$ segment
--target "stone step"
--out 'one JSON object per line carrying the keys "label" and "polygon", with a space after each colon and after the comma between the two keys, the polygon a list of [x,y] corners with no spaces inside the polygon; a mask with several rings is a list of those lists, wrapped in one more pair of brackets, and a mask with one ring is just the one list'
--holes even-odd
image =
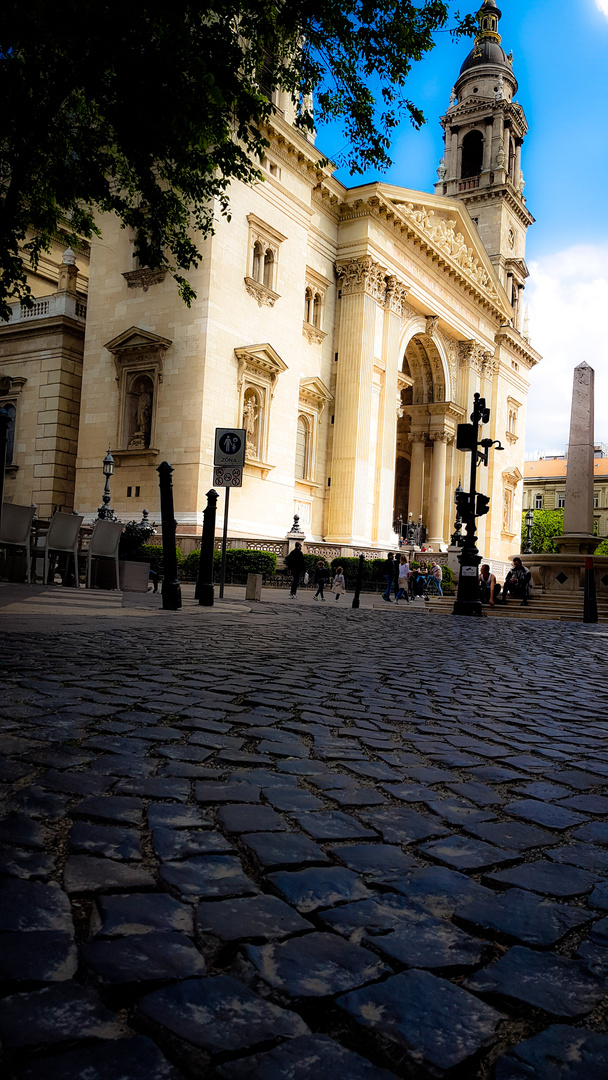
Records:
{"label": "stone step", "polygon": [[[583,597],[568,598],[542,595],[532,598],[526,606],[522,606],[521,601],[509,600],[507,604],[497,603],[494,608],[484,604],[483,612],[488,616],[494,618],[506,617],[511,618],[562,621],[583,621]],[[453,614],[454,597],[432,598],[426,605],[429,614]],[[608,602],[603,599],[597,602],[599,622],[608,622]]]}

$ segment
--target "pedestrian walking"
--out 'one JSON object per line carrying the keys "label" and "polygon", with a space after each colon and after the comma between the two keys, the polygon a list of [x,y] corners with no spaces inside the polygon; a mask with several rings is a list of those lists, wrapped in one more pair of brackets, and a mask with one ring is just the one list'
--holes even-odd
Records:
{"label": "pedestrian walking", "polygon": [[324,587],[330,578],[330,572],[322,560],[317,563],[317,568],[315,573],[314,582],[317,586],[317,591],[314,596],[314,601],[318,600],[325,601],[324,592]]}
{"label": "pedestrian walking", "polygon": [[396,602],[403,599],[408,603],[410,602],[409,591],[409,580],[411,572],[406,556],[402,554],[399,561],[398,568],[398,589],[396,597]]}
{"label": "pedestrian walking", "polygon": [[394,557],[392,552],[389,552],[383,567],[383,572],[386,583],[386,588],[383,594],[383,599],[388,602],[391,602],[390,595],[393,584],[395,568],[394,567]]}
{"label": "pedestrian walking", "polygon": [[292,576],[290,592],[290,598],[296,598],[300,578],[305,569],[306,562],[301,543],[297,541],[294,548],[284,560]]}
{"label": "pedestrian walking", "polygon": [[338,601],[341,594],[345,593],[346,590],[345,585],[345,578],[343,573],[343,569],[341,566],[337,566],[335,575],[332,584],[332,590],[335,594],[336,601]]}
{"label": "pedestrian walking", "polygon": [[431,568],[428,576],[429,580],[433,579],[439,596],[443,598],[442,583],[443,574],[441,566],[434,560],[432,560]]}

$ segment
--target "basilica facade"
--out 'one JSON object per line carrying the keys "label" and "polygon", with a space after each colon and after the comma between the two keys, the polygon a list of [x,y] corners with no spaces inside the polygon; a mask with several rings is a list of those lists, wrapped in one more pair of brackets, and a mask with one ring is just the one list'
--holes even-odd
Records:
{"label": "basilica facade", "polygon": [[[229,537],[262,548],[284,539],[296,513],[308,541],[329,554],[380,553],[396,546],[398,532],[421,517],[431,547],[440,551],[453,532],[453,495],[460,479],[467,488],[468,456],[456,448],[456,425],[467,422],[475,391],[484,395],[492,416],[482,435],[501,442],[477,484],[491,499],[489,515],[480,521],[480,548],[489,559],[505,560],[518,549],[528,372],[541,359],[530,345],[522,320],[526,231],[532,220],[523,195],[521,149],[527,129],[511,61],[501,46],[495,0],[485,0],[475,45],[463,63],[444,118],[445,149],[433,195],[378,182],[346,189],[320,161],[320,150],[294,126],[293,103],[278,93],[260,183],[252,187],[232,184],[230,220],[217,213],[214,234],[203,243],[201,265],[189,276],[197,297],[187,309],[169,276],[136,266],[133,239],[111,216],[101,220],[102,238],[91,244],[90,268],[83,253],[75,253],[75,269],[89,275],[77,447],[69,466],[75,509],[94,518],[100,501],[101,463],[110,445],[115,462],[111,502],[120,519],[139,518],[144,507],[158,517],[158,464],[167,459],[173,467],[175,515],[183,543],[198,534],[212,479],[215,427],[245,427],[247,440],[243,486],[231,492]],[[31,502],[16,473],[7,497],[16,502]]]}

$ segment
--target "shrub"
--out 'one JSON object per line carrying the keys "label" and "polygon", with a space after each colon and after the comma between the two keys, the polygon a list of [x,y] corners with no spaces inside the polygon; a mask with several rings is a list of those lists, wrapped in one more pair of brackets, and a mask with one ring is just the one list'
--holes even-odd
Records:
{"label": "shrub", "polygon": [[144,545],[150,540],[155,531],[154,523],[136,522],[132,520],[126,523],[120,540],[119,555],[121,559],[131,560],[142,558]]}
{"label": "shrub", "polygon": [[306,566],[306,570],[309,574],[312,583],[319,564],[317,563],[322,562],[325,567],[330,567],[328,561],[322,556],[311,554],[306,554],[304,555]]}
{"label": "shrub", "polygon": [[442,565],[443,584],[448,585],[453,585],[453,572],[451,568],[446,565]]}
{"label": "shrub", "polygon": [[[341,566],[346,580],[355,583],[360,561],[358,557],[338,557],[331,560],[330,566],[334,574],[337,566]],[[363,569],[363,580],[366,581],[371,578],[372,564],[370,560],[364,560]]]}
{"label": "shrub", "polygon": [[600,556],[604,556],[608,555],[608,538],[606,538],[601,541],[594,554]]}
{"label": "shrub", "polygon": [[[145,544],[142,548],[142,554],[151,560],[155,560],[159,570],[163,570],[163,549],[162,545]],[[180,565],[183,559],[183,554],[180,548],[176,546],[176,554],[178,566]]]}
{"label": "shrub", "polygon": [[200,549],[195,549],[180,561],[178,568],[180,579],[186,581],[196,581],[198,575],[198,571],[200,556]]}
{"label": "shrub", "polygon": [[[275,553],[271,552],[246,549],[228,549],[226,553],[226,578],[235,577],[245,578],[249,574],[262,574],[263,578],[271,578],[276,571],[277,563],[277,557]],[[221,552],[216,552],[219,557],[221,563]]]}

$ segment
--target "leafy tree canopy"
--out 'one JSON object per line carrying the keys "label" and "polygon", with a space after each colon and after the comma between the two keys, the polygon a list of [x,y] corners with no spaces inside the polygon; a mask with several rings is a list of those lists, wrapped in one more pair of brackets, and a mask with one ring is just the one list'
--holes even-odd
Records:
{"label": "leafy tree canopy", "polygon": [[[533,553],[556,553],[557,549],[554,542],[554,537],[563,535],[563,528],[564,512],[562,508],[553,510],[535,510],[532,531],[531,544]],[[525,544],[527,533],[524,513],[522,517],[522,549]]]}
{"label": "leafy tree canopy", "polygon": [[[212,230],[214,208],[229,215],[228,189],[232,180],[255,182],[266,142],[262,130],[274,110],[267,95],[280,86],[301,107],[299,123],[310,130],[313,119],[305,101],[314,92],[318,118],[338,117],[349,140],[348,164],[352,172],[389,165],[390,135],[404,113],[418,126],[425,118],[406,93],[405,83],[412,64],[433,47],[433,34],[449,27],[449,0],[425,0],[417,5],[406,0],[173,0],[145,0],[65,0],[57,6],[42,0],[5,0],[0,35],[0,93],[4,111],[0,141],[0,317],[8,318],[10,299],[29,300],[22,251],[33,265],[57,233],[69,241],[98,234],[97,213],[114,212],[134,233],[141,266],[163,267],[175,275],[186,303],[194,296],[184,274],[201,259],[197,243]],[[454,15],[453,33],[472,33],[474,18]]]}

